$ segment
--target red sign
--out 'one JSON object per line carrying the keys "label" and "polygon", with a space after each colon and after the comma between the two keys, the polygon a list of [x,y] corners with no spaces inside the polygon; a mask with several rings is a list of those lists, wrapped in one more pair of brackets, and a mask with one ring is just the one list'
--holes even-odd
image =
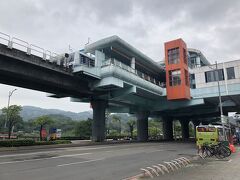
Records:
{"label": "red sign", "polygon": [[41,132],[41,134],[42,138],[46,138],[47,137],[47,133],[46,129],[43,128]]}

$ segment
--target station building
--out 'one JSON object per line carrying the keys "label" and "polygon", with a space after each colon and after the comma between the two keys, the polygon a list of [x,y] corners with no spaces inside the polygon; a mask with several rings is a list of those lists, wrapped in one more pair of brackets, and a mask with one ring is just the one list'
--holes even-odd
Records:
{"label": "station building", "polygon": [[[201,51],[196,49],[188,48],[186,43],[181,38],[164,43],[165,53],[164,62],[158,63],[141,52],[117,36],[112,36],[87,45],[84,49],[84,54],[94,61],[90,67],[88,62],[82,62],[80,57],[76,58],[76,53],[74,56],[74,73],[90,79],[94,79],[90,84],[91,90],[99,92],[99,96],[93,98],[107,102],[97,106],[99,111],[105,111],[122,113],[120,112],[135,114],[138,120],[138,136],[139,140],[147,140],[147,121],[148,117],[161,117],[163,121],[165,131],[164,135],[166,139],[172,139],[172,123],[174,119],[179,119],[182,125],[184,137],[188,138],[188,124],[191,120],[196,126],[201,122],[208,123],[214,121],[219,121],[220,112],[219,105],[219,91],[221,95],[224,116],[231,111],[239,111],[240,99],[240,68],[240,60],[229,61],[216,64],[211,64]],[[72,98],[72,101],[87,102],[91,101],[94,107],[94,100],[86,98],[80,99],[76,99]]]}

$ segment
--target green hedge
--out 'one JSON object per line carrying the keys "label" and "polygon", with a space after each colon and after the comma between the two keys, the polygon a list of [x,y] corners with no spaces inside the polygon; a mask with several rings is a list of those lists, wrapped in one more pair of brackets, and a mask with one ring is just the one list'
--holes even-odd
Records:
{"label": "green hedge", "polygon": [[27,146],[42,145],[46,145],[63,144],[69,144],[72,142],[68,140],[64,140],[48,141],[36,141],[28,139],[25,140],[8,140],[0,141],[0,147],[12,147]]}
{"label": "green hedge", "polygon": [[73,137],[69,136],[67,137],[61,137],[60,140],[90,140],[90,136],[80,137]]}
{"label": "green hedge", "polygon": [[46,145],[61,144],[69,144],[72,142],[69,140],[56,140],[54,141],[37,141],[36,140],[35,145]]}

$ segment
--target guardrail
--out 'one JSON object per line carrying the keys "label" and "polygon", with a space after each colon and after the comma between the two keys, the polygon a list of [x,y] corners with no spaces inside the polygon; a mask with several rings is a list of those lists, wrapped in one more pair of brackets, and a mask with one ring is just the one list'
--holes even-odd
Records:
{"label": "guardrail", "polygon": [[45,61],[53,62],[57,62],[58,60],[59,55],[56,53],[55,53],[33,44],[31,44],[23,40],[16,37],[12,37],[9,35],[2,32],[0,32],[0,44],[6,45],[9,49],[16,49],[24,52],[28,55],[33,55],[41,58]]}

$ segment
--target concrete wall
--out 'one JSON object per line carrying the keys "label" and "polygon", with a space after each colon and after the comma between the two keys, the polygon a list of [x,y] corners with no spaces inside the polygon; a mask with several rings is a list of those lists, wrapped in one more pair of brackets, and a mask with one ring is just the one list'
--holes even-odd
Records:
{"label": "concrete wall", "polygon": [[[237,61],[232,61],[218,64],[218,69],[224,69],[224,76],[225,80],[219,82],[221,86],[225,86],[225,89],[228,90],[228,86],[234,84],[236,84],[240,83],[240,60],[235,60]],[[191,74],[195,74],[195,75],[196,88],[207,88],[217,86],[217,82],[210,82],[206,83],[205,76],[205,72],[213,70],[211,69],[212,68],[215,69],[215,65],[211,65],[211,68],[206,66],[198,68],[192,69],[190,71]],[[226,68],[230,68],[228,67],[234,67],[235,75],[235,79],[228,80],[227,77],[227,75]]]}

